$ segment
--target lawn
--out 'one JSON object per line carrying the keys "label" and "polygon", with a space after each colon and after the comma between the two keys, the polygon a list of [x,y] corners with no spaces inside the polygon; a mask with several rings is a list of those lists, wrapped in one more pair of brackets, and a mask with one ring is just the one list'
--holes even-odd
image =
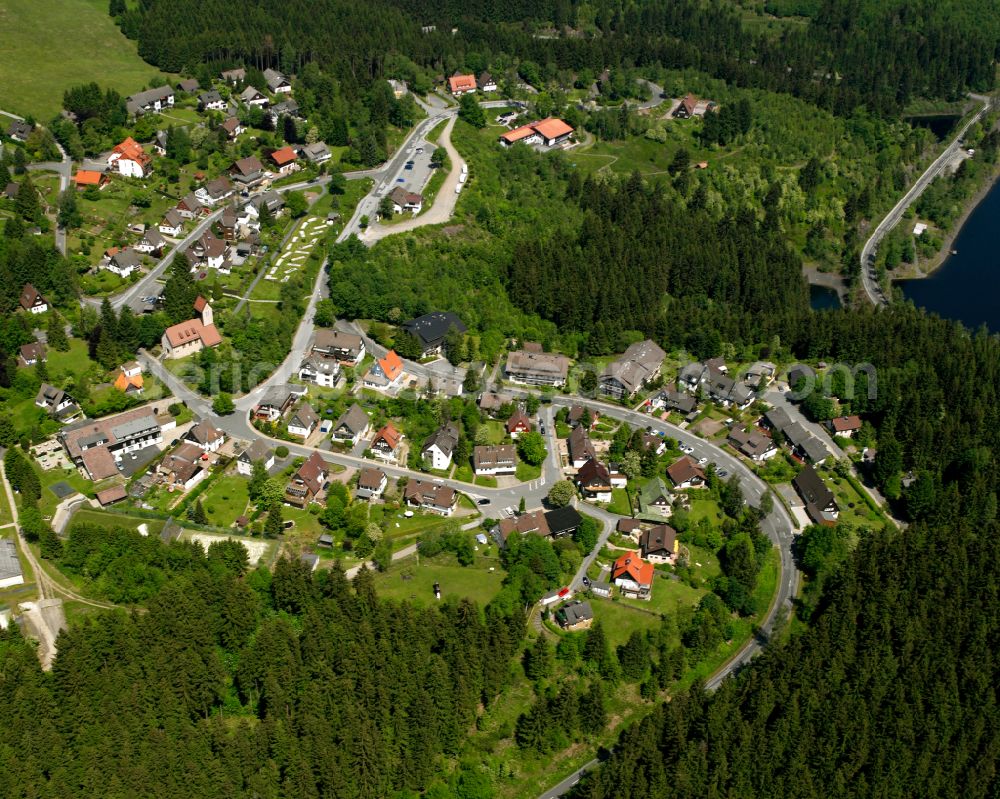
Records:
{"label": "lawn", "polygon": [[623,602],[596,598],[590,600],[595,619],[601,621],[604,631],[611,646],[615,647],[626,642],[633,631],[653,630],[660,626],[661,620],[656,613],[633,607]]}
{"label": "lawn", "polygon": [[682,581],[672,579],[662,572],[656,572],[656,578],[653,583],[652,596],[649,601],[628,599],[623,598],[618,600],[624,605],[661,614],[675,614],[681,607],[695,607],[707,591],[693,588]]}
{"label": "lawn", "polygon": [[234,524],[235,520],[245,513],[249,499],[247,479],[236,475],[226,475],[215,481],[208,490],[201,497],[202,504],[210,524],[221,527],[228,527]]}
{"label": "lawn", "polygon": [[468,598],[484,606],[499,592],[504,574],[497,559],[478,555],[474,564],[468,567],[459,566],[451,555],[443,555],[430,559],[408,558],[395,562],[387,572],[376,575],[375,581],[378,594],[382,597],[409,601],[425,605],[434,603],[433,584],[440,583],[443,600]]}
{"label": "lawn", "polygon": [[0,525],[11,523],[13,520],[11,509],[5,491],[0,491]]}
{"label": "lawn", "polygon": [[606,506],[609,512],[625,516],[632,516],[632,511],[628,495],[625,489],[619,488],[612,488],[612,501]]}
{"label": "lawn", "polygon": [[59,112],[64,91],[71,86],[95,80],[103,87],[115,88],[125,96],[138,91],[160,72],[139,58],[135,42],[129,41],[118,29],[108,14],[108,2],[102,0],[6,0],[0,6],[0,82],[3,87],[3,109],[16,113],[33,115],[47,121]]}
{"label": "lawn", "polygon": [[72,515],[72,523],[85,523],[102,527],[108,529],[119,527],[134,530],[142,524],[146,525],[150,535],[159,535],[165,525],[165,520],[146,518],[119,513],[87,508],[81,508]]}
{"label": "lawn", "polygon": [[452,479],[464,482],[472,483],[475,479],[472,467],[468,464],[457,465],[452,476]]}
{"label": "lawn", "polygon": [[506,428],[503,422],[496,420],[488,420],[485,424],[489,431],[489,444],[498,445],[503,443],[506,437]]}
{"label": "lawn", "polygon": [[713,525],[717,525],[721,523],[722,517],[718,504],[712,499],[692,499],[689,517],[692,525],[696,524],[703,518],[707,518]]}
{"label": "lawn", "polygon": [[516,466],[516,471],[515,475],[517,479],[522,482],[526,482],[534,480],[541,476],[542,469],[542,465],[532,465],[520,460],[519,460]]}

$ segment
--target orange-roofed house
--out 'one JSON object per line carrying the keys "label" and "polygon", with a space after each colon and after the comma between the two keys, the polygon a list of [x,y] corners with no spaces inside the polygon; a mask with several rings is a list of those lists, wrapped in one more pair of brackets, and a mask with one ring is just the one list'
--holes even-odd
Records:
{"label": "orange-roofed house", "polygon": [[218,346],[221,342],[221,335],[215,325],[212,307],[204,298],[199,296],[194,307],[199,317],[176,324],[166,329],[161,340],[164,357],[170,359],[182,358],[198,352],[204,348]]}
{"label": "orange-roofed house", "polygon": [[395,386],[403,375],[403,364],[401,358],[393,350],[389,350],[384,357],[378,358],[363,378],[364,385],[371,388],[380,389],[385,389]]}
{"label": "orange-roofed house", "polygon": [[614,584],[619,587],[621,594],[626,597],[648,600],[650,599],[654,574],[654,564],[643,561],[639,552],[626,552],[615,561],[611,574],[611,579]]}
{"label": "orange-roofed house", "polygon": [[548,147],[556,146],[566,141],[574,131],[574,128],[561,119],[549,117],[532,125],[537,134],[541,137],[543,144]]}
{"label": "orange-roofed house", "polygon": [[378,431],[373,439],[369,448],[376,457],[386,461],[397,461],[400,453],[400,446],[403,439],[403,434],[398,431],[390,421],[385,426]]}
{"label": "orange-roofed house", "polygon": [[501,145],[508,147],[519,142],[530,145],[540,143],[541,139],[532,126],[528,125],[524,125],[501,134],[499,138]]}
{"label": "orange-roofed house", "polygon": [[141,373],[135,374],[130,374],[123,370],[119,374],[115,381],[114,385],[116,389],[128,395],[132,396],[142,394],[144,387],[144,381]]}
{"label": "orange-roofed house", "polygon": [[92,170],[78,170],[74,178],[75,187],[82,190],[92,186],[99,187],[106,181],[104,174],[100,172]]}
{"label": "orange-roofed house", "polygon": [[296,163],[297,157],[295,152],[289,145],[271,153],[270,158],[278,170],[279,174],[286,175],[293,171],[296,167]]}
{"label": "orange-roofed house", "polygon": [[109,156],[107,162],[109,167],[125,177],[143,178],[152,173],[152,160],[149,154],[145,152],[141,145],[131,137],[127,137],[124,141],[117,145]]}
{"label": "orange-roofed house", "polygon": [[477,84],[475,76],[470,74],[465,75],[461,74],[456,74],[448,79],[450,92],[455,96],[459,96],[470,93],[474,93],[477,89]]}

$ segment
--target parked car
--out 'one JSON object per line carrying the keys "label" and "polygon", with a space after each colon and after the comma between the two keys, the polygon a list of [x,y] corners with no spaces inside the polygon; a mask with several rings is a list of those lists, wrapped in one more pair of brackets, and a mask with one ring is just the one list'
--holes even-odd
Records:
{"label": "parked car", "polygon": [[482,498],[478,500],[478,505],[487,505],[491,504],[491,500],[488,498]]}

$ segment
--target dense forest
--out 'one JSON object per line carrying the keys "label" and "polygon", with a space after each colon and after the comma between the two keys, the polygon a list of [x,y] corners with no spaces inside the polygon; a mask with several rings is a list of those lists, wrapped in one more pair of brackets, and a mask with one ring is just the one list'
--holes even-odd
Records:
{"label": "dense forest", "polygon": [[[909,2],[876,0],[826,0],[804,29],[790,29],[778,39],[752,33],[742,25],[738,11],[730,4],[649,0],[639,3],[553,1],[540,3],[438,2],[397,3],[387,0],[360,7],[333,0],[318,3],[262,1],[243,6],[237,15],[222,1],[148,0],[135,9],[114,8],[124,33],[138,39],[140,56],[168,71],[193,70],[201,63],[241,63],[260,68],[274,66],[294,73],[313,60],[347,86],[349,95],[385,74],[387,54],[400,52],[424,69],[447,71],[466,64],[484,66],[514,60],[572,70],[628,66],[694,67],[739,84],[790,92],[843,114],[861,104],[878,113],[893,114],[915,97],[956,97],[968,89],[988,89],[993,79],[993,61],[1000,39],[1000,18],[995,0],[962,0]],[[580,35],[536,37],[536,30],[553,25]]]}

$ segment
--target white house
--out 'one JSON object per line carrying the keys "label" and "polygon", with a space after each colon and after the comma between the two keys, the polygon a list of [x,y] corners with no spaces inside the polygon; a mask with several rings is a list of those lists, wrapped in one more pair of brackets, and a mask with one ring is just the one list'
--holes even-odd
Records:
{"label": "white house", "polygon": [[174,237],[178,237],[182,234],[184,220],[179,211],[175,209],[169,209],[165,214],[163,220],[159,223],[158,230],[162,235]]}
{"label": "white house", "polygon": [[288,423],[288,434],[306,439],[313,431],[319,422],[319,418],[309,403],[303,403],[297,410],[292,413]]}
{"label": "white house", "polygon": [[476,446],[473,453],[473,461],[474,471],[477,476],[484,475],[512,474],[516,473],[516,447],[510,443],[506,445]]}
{"label": "white house", "polygon": [[338,362],[315,357],[307,357],[300,366],[298,374],[300,380],[316,384],[321,387],[332,388],[336,386],[340,373],[340,367]]}
{"label": "white house", "polygon": [[202,421],[191,427],[185,435],[185,440],[193,443],[205,452],[215,452],[219,450],[225,441],[225,434],[206,421]]}
{"label": "white house", "polygon": [[276,70],[268,68],[264,70],[263,74],[267,83],[268,88],[271,92],[285,94],[290,94],[292,90],[291,82],[286,76]]}
{"label": "white house", "polygon": [[116,146],[108,157],[107,162],[108,168],[116,171],[124,177],[139,178],[147,177],[152,171],[152,159],[144,150],[140,144],[131,137],[127,138]]}
{"label": "white house", "polygon": [[273,450],[269,448],[263,440],[258,439],[248,448],[239,453],[237,460],[237,469],[238,473],[248,477],[252,475],[253,468],[253,464],[258,461],[262,462],[265,469],[269,470],[274,466],[275,460],[275,455]]}
{"label": "white house", "polygon": [[421,451],[422,456],[426,465],[435,470],[445,470],[451,466],[453,454],[459,439],[459,431],[456,424],[450,421],[443,425],[425,441]]}
{"label": "white house", "polygon": [[124,278],[128,278],[134,271],[138,270],[141,264],[140,257],[133,248],[127,248],[114,254],[103,268],[116,274]]}

